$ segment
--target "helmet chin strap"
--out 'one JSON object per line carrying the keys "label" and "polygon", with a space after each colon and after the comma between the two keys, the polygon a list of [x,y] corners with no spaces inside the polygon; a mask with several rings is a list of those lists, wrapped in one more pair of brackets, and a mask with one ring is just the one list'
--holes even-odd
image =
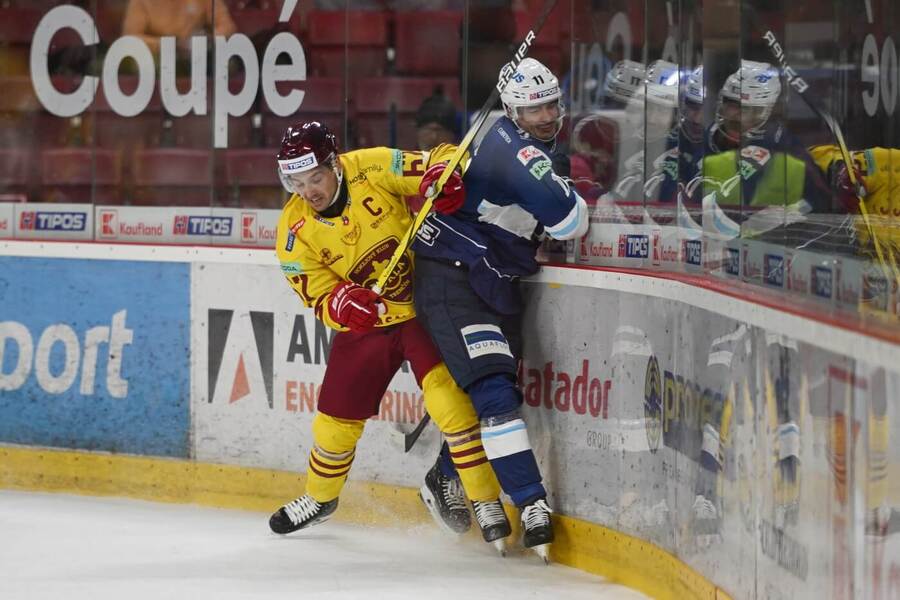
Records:
{"label": "helmet chin strap", "polygon": [[331,167],[336,177],[337,181],[336,189],[332,198],[328,205],[325,208],[326,210],[332,206],[336,202],[340,195],[343,175],[343,172],[338,163],[337,159],[335,158],[332,163]]}

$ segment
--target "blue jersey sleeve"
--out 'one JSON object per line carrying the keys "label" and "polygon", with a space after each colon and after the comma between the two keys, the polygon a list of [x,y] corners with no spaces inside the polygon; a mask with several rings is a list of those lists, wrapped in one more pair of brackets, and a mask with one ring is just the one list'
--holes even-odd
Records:
{"label": "blue jersey sleeve", "polygon": [[505,173],[507,187],[515,192],[520,206],[534,216],[543,226],[546,233],[555,239],[564,240],[579,238],[586,233],[588,225],[588,213],[586,203],[567,180],[554,172],[551,159],[544,149],[535,144],[524,143],[517,149],[510,147],[509,151],[516,151],[512,157],[504,157],[508,164]]}

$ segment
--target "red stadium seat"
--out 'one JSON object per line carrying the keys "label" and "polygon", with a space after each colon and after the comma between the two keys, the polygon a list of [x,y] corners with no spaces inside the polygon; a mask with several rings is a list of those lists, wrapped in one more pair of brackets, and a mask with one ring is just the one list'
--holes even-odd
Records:
{"label": "red stadium seat", "polygon": [[23,76],[21,77],[8,77],[0,78],[0,147],[13,147],[26,145],[32,143],[36,130],[40,104],[34,92],[30,78]]}
{"label": "red stadium seat", "polygon": [[370,113],[387,112],[393,104],[398,112],[413,113],[418,109],[424,99],[432,95],[436,86],[442,86],[445,95],[458,106],[460,105],[459,81],[453,78],[427,78],[421,77],[413,78],[386,77],[382,78],[366,78],[358,80],[354,83],[353,98],[357,112]]}
{"label": "red stadium seat", "polygon": [[0,79],[0,113],[11,112],[17,112],[36,111],[41,109],[39,101],[34,91],[30,77],[26,76],[18,77],[5,77]]}
{"label": "red stadium seat", "polygon": [[[563,18],[567,18],[567,13],[564,17],[562,7],[558,7],[551,11],[539,33],[538,33],[534,42],[534,46],[539,47],[549,47],[558,48],[561,34],[560,23]],[[516,11],[514,14],[516,25],[516,43],[521,42],[529,30],[534,27],[538,13],[531,11]]]}
{"label": "red stadium seat", "polygon": [[6,202],[11,201],[27,201],[28,193],[32,181],[31,174],[33,170],[33,161],[31,149],[0,149],[0,201]]}
{"label": "red stadium seat", "polygon": [[270,107],[264,103],[263,125],[264,143],[267,147],[279,147],[285,128],[299,120],[320,120],[339,134],[343,131],[343,125],[346,103],[343,78],[314,78],[299,82],[281,82],[276,86],[283,95],[290,89],[299,89],[305,92],[301,105],[293,114],[282,117],[272,114]]}
{"label": "red stadium seat", "polygon": [[94,148],[58,148],[41,151],[41,160],[42,200],[52,202],[63,202],[109,204],[119,204],[121,197],[121,159],[118,151]]}
{"label": "red stadium seat", "polygon": [[279,25],[280,8],[274,7],[268,8],[244,8],[231,10],[231,16],[239,32],[251,37],[254,35],[267,30],[271,30]]}
{"label": "red stadium seat", "polygon": [[133,204],[142,205],[181,206],[205,206],[210,205],[212,198],[213,175],[212,170],[212,153],[208,150],[164,148],[138,150],[135,154],[133,169],[135,186]]}
{"label": "red stadium seat", "polygon": [[279,150],[277,147],[264,149],[236,149],[225,151],[225,175],[227,203],[244,207],[267,208],[281,208],[285,194],[277,174],[276,157]]}
{"label": "red stadium seat", "polygon": [[453,11],[411,11],[397,13],[395,19],[395,45],[396,51],[395,68],[399,74],[435,76],[460,74],[460,53],[462,13]]}
{"label": "red stadium seat", "polygon": [[342,46],[346,44],[352,46],[373,46],[386,47],[388,42],[388,17],[387,13],[375,11],[351,11],[347,12],[343,11],[310,11],[308,18],[308,40],[311,45],[318,46]]}
{"label": "red stadium seat", "polygon": [[0,8],[0,43],[19,44],[30,45],[33,35],[38,23],[43,16],[43,11],[34,8],[14,7]]}
{"label": "red stadium seat", "polygon": [[309,14],[307,41],[308,47],[307,59],[311,74],[315,76],[343,76],[346,69],[351,77],[379,76],[384,74],[386,68],[388,39],[388,19],[386,13],[374,11],[314,11]]}
{"label": "red stadium seat", "polygon": [[[130,151],[136,147],[158,143],[162,126],[161,101],[158,84],[156,85],[146,108],[137,115],[129,117],[122,116],[112,111],[103,88],[99,88],[93,103],[83,117],[95,119],[94,134],[97,145],[104,147]],[[124,94],[132,94],[136,90],[138,81],[136,76],[122,76],[118,78],[120,88]],[[126,163],[130,163],[131,159],[125,156]]]}
{"label": "red stadium seat", "polygon": [[[441,86],[446,94],[457,106],[461,105],[457,79],[451,78],[388,78],[363,78],[355,82],[353,98],[355,102],[356,114],[355,121],[357,129],[359,146],[388,145],[409,149],[416,149],[415,122],[415,113],[424,99],[432,95],[436,86]],[[392,106],[395,119],[392,124]]]}
{"label": "red stadium seat", "polygon": [[[569,15],[568,11],[559,6],[549,14],[546,22],[537,36],[529,55],[538,60],[550,69],[561,80],[563,76],[562,70],[565,66],[563,61],[565,56],[562,23],[568,24]],[[529,29],[533,27],[537,12],[516,11],[515,16],[517,32],[516,39],[523,40]]]}

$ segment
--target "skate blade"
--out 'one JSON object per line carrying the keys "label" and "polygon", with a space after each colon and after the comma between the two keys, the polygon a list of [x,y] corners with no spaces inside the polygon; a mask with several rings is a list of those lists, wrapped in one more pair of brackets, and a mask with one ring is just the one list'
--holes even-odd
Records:
{"label": "skate blade", "polygon": [[461,534],[455,531],[448,525],[444,521],[441,517],[438,509],[436,500],[431,492],[424,484],[420,489],[418,495],[420,499],[427,508],[433,519],[442,531],[451,535],[455,538],[459,538]]}
{"label": "skate blade", "polygon": [[550,564],[549,550],[550,544],[541,544],[531,548],[543,561],[546,566]]}
{"label": "skate blade", "polygon": [[506,542],[504,538],[503,538],[492,541],[491,543],[497,551],[501,557],[507,557],[507,551]]}

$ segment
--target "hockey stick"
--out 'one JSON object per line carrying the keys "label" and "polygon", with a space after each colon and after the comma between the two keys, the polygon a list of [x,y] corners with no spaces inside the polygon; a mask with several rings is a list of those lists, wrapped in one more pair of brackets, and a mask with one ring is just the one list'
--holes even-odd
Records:
{"label": "hockey stick", "polygon": [[[856,176],[854,165],[851,155],[847,147],[841,128],[833,117],[808,97],[809,84],[788,64],[784,49],[771,29],[766,28],[762,38],[767,44],[770,51],[782,69],[788,81],[790,87],[794,89],[809,108],[826,124],[838,145],[843,160],[848,171],[848,175],[855,194],[859,202],[860,213],[874,245],[879,264],[884,274],[888,276],[886,260],[878,238],[872,226],[865,200],[866,190]],[[900,281],[900,274],[893,254],[889,254],[891,269],[894,274],[895,280]],[[763,30],[757,16],[751,11],[746,11],[759,31]]]}
{"label": "hockey stick", "polygon": [[407,454],[419,438],[424,429],[430,421],[430,415],[426,412],[423,417],[417,425],[414,430],[404,435],[404,452]]}
{"label": "hockey stick", "polygon": [[504,89],[514,74],[517,66],[523,60],[558,0],[547,0],[534,26],[526,35],[524,40],[515,52],[512,60],[503,67],[498,82],[481,109],[472,125],[449,160],[437,182],[433,187],[433,193],[427,197],[411,226],[404,235],[386,267],[382,271],[372,289],[379,295],[384,291],[387,282],[411,244],[414,237],[431,210],[434,201],[453,172],[457,167],[483,125]]}

